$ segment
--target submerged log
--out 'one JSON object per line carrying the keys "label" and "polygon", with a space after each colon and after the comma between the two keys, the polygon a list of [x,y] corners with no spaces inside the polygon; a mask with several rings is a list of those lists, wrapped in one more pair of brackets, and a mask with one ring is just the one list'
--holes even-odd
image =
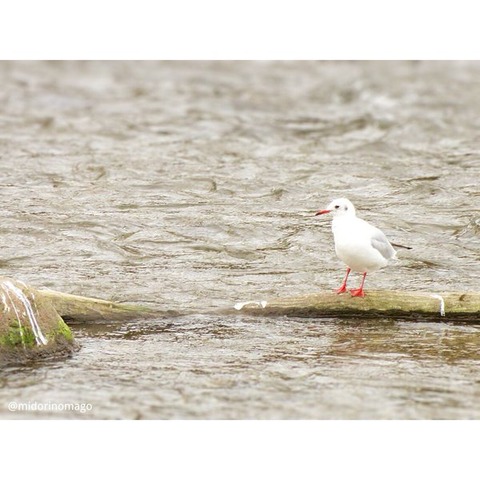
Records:
{"label": "submerged log", "polygon": [[50,301],[55,309],[67,324],[80,323],[87,323],[103,321],[119,321],[148,316],[155,314],[155,310],[145,306],[139,305],[117,303],[98,299],[68,294],[47,289],[39,289],[38,295]]}
{"label": "submerged log", "polygon": [[364,298],[352,297],[348,294],[340,295],[330,292],[322,292],[308,295],[275,299],[261,302],[248,302],[236,304],[234,308],[239,311],[251,314],[268,316],[317,317],[359,317],[363,318],[384,317],[423,319],[442,321],[450,321],[455,320],[480,322],[480,293],[458,293],[450,292],[436,294],[425,292],[372,291],[368,291]]}

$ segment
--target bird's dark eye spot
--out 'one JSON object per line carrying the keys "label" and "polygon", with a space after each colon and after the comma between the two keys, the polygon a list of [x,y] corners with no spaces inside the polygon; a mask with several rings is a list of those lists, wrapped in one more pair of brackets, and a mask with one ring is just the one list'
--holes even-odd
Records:
{"label": "bird's dark eye spot", "polygon": [[339,207],[339,205],[335,205],[335,207],[333,208],[338,209]]}
{"label": "bird's dark eye spot", "polygon": [[348,206],[345,205],[344,208],[345,211],[348,210]]}

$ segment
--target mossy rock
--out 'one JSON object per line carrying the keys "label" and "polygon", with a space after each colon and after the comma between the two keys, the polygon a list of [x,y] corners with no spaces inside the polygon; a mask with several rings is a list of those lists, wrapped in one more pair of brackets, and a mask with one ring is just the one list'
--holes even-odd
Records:
{"label": "mossy rock", "polygon": [[40,358],[62,356],[72,353],[77,347],[70,329],[57,312],[49,298],[42,295],[36,290],[19,281],[1,277],[0,282],[0,365],[21,362]]}

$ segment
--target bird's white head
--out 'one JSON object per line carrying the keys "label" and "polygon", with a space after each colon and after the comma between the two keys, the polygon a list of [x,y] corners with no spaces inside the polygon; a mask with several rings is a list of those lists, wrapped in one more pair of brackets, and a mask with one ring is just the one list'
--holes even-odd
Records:
{"label": "bird's white head", "polygon": [[355,216],[356,214],[354,206],[348,199],[344,198],[339,198],[331,201],[331,203],[325,208],[327,209],[319,210],[315,215],[320,215],[330,213],[335,217],[346,216]]}

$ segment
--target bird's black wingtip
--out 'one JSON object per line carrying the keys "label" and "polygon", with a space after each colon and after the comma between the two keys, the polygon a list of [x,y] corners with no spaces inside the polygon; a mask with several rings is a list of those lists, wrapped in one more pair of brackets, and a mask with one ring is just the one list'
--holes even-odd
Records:
{"label": "bird's black wingtip", "polygon": [[391,245],[394,247],[410,250],[414,249],[412,248],[414,247],[410,247],[398,244],[392,243]]}

